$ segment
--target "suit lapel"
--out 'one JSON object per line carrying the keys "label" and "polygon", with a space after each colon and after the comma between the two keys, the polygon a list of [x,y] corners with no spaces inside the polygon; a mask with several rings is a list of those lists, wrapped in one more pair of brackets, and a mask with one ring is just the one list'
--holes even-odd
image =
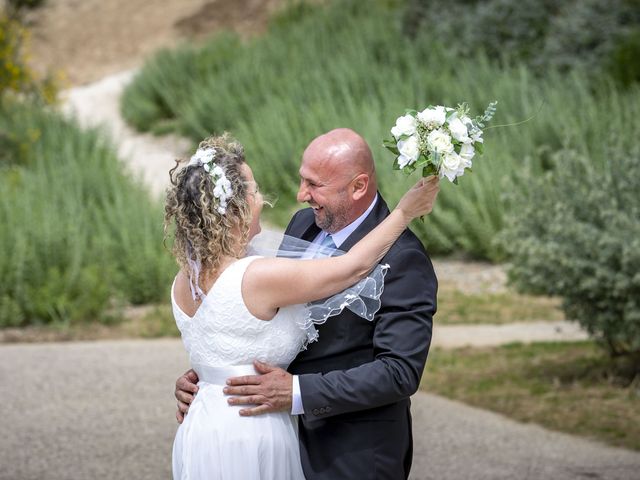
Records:
{"label": "suit lapel", "polygon": [[309,225],[301,236],[300,238],[306,241],[311,242],[315,239],[315,237],[319,234],[321,230],[315,223],[315,221],[312,221],[310,225]]}
{"label": "suit lapel", "polygon": [[375,206],[359,227],[342,243],[339,249],[343,251],[347,251],[355,245],[360,240],[380,223],[390,213],[386,203],[378,191],[378,199]]}

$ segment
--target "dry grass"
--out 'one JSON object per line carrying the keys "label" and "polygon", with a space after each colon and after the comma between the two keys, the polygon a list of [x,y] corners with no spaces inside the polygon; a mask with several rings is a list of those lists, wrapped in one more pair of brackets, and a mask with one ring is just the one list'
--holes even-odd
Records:
{"label": "dry grass", "polygon": [[447,325],[458,324],[500,324],[531,321],[555,321],[564,320],[564,315],[560,308],[561,300],[557,298],[541,297],[518,294],[509,290],[498,293],[464,293],[451,284],[441,284],[438,293],[438,307],[437,320],[439,324]]}
{"label": "dry grass", "polygon": [[[480,324],[484,323],[501,324],[516,322],[549,320],[554,321],[565,319],[559,308],[559,299],[521,295],[509,291],[498,293],[463,293],[452,286],[446,284],[441,285],[438,296],[438,305],[437,322],[442,325],[461,324]],[[169,305],[150,305],[152,306],[132,307],[113,315],[113,320],[105,324],[90,322],[71,325],[58,325],[37,327],[0,329],[0,343],[92,340],[130,338],[155,338],[165,336],[179,336]]]}
{"label": "dry grass", "polygon": [[437,349],[431,352],[421,389],[473,405],[498,412],[520,421],[537,423],[551,429],[593,438],[617,446],[640,450],[640,374],[621,362],[613,362],[591,341],[566,344],[555,343],[517,344],[495,348],[468,348],[446,351]]}
{"label": "dry grass", "polygon": [[113,320],[108,324],[93,322],[70,325],[33,326],[33,327],[0,329],[0,343],[25,343],[76,341],[141,338],[178,337],[179,333],[174,321],[170,306],[166,305],[133,307],[113,316]]}

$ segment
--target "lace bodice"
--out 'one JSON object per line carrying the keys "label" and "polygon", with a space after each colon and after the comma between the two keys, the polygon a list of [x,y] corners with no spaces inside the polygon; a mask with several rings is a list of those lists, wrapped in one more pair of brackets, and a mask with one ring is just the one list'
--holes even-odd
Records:
{"label": "lace bodice", "polygon": [[301,306],[284,307],[271,321],[264,321],[256,318],[248,311],[242,297],[241,288],[242,279],[247,268],[252,261],[261,257],[251,256],[237,261],[225,269],[209,291],[193,317],[186,315],[176,303],[172,289],[171,296],[174,316],[192,365],[217,366],[245,365],[257,360],[285,367],[293,360],[302,347],[306,336],[305,332],[296,322],[296,315],[302,315]]}

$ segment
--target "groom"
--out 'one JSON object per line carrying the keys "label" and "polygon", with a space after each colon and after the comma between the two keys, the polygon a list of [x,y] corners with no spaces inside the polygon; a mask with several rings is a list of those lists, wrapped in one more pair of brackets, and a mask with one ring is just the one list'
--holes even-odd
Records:
{"label": "groom", "polygon": [[[406,230],[380,263],[391,265],[386,276],[380,309],[373,322],[366,321],[346,309],[339,315],[318,326],[319,340],[298,355],[287,371],[256,362],[256,369],[263,375],[233,378],[226,390],[231,404],[250,405],[240,413],[247,416],[285,410],[300,415],[299,432],[301,458],[306,480],[371,479],[404,479],[408,477],[412,459],[412,436],[409,398],[418,388],[426,360],[432,334],[432,318],[436,310],[437,282],[432,265],[421,243],[412,232]],[[315,243],[332,243],[340,250],[347,251],[390,213],[378,191],[372,154],[364,139],[350,129],[336,129],[314,139],[305,150],[299,172],[301,181],[297,199],[311,206],[294,215],[285,233]],[[179,409],[178,420],[182,421],[196,389],[197,376],[190,370],[175,383]]]}

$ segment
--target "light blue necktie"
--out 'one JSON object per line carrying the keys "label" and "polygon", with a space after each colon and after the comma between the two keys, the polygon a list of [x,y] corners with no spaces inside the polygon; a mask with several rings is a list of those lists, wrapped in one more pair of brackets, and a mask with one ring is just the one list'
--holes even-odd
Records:
{"label": "light blue necktie", "polygon": [[337,247],[332,238],[330,234],[327,234],[321,243],[321,247],[323,247],[333,249],[337,249]]}

